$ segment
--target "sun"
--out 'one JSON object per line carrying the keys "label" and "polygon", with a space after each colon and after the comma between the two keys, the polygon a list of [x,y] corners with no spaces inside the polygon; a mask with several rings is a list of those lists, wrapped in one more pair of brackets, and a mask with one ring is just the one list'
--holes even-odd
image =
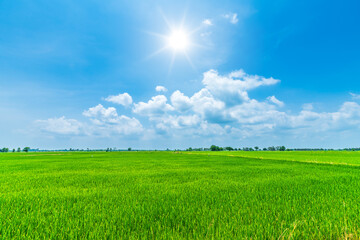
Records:
{"label": "sun", "polygon": [[189,38],[188,34],[183,30],[173,30],[169,36],[167,37],[168,45],[169,47],[175,51],[185,51],[189,46],[190,41]]}
{"label": "sun", "polygon": [[185,58],[191,67],[195,70],[197,70],[191,59],[191,53],[194,49],[194,47],[204,47],[193,41],[197,38],[195,34],[202,28],[202,25],[198,27],[189,29],[185,27],[185,19],[186,15],[185,13],[180,23],[176,24],[170,23],[163,13],[160,12],[163,18],[165,23],[168,27],[167,34],[152,32],[146,32],[159,38],[163,41],[164,46],[146,57],[147,60],[163,52],[170,50],[172,54],[169,67],[169,73],[170,73],[176,58]]}

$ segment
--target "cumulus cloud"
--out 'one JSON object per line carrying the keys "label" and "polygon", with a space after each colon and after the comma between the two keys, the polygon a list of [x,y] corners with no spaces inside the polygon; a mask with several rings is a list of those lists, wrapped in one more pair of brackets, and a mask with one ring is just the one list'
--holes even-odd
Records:
{"label": "cumulus cloud", "polygon": [[106,98],[105,99],[106,101],[125,106],[129,106],[131,105],[133,101],[131,96],[127,93],[122,93],[124,94],[121,94],[113,96],[109,96]]}
{"label": "cumulus cloud", "polygon": [[222,119],[224,118],[223,114],[223,110],[225,107],[225,103],[220,100],[216,100],[208,89],[204,88],[197,92],[191,97],[186,96],[178,90],[174,92],[171,96],[171,102],[173,106],[177,111],[181,112],[185,112],[191,109],[195,113],[201,115],[205,119],[210,121]]}
{"label": "cumulus cloud", "polygon": [[166,112],[174,110],[172,106],[167,103],[167,99],[166,96],[162,95],[158,95],[153,97],[151,97],[153,98],[146,103],[144,102],[135,103],[134,105],[133,112],[141,115],[148,116],[160,115],[165,113]]}
{"label": "cumulus cloud", "polygon": [[211,70],[204,73],[204,76],[202,82],[209,91],[217,97],[225,101],[234,103],[240,101],[248,101],[249,97],[247,91],[254,89],[261,86],[267,86],[276,84],[281,81],[271,77],[267,78],[261,76],[255,75],[250,75],[246,73],[242,70],[234,71],[227,75],[221,76],[216,70]]}
{"label": "cumulus cloud", "polygon": [[233,107],[229,109],[229,114],[237,123],[242,124],[265,124],[265,123],[273,125],[275,124],[284,117],[284,113],[277,111],[275,106],[266,102],[260,102],[254,99],[250,100],[239,105]]}
{"label": "cumulus cloud", "polygon": [[59,134],[68,135],[76,135],[80,133],[81,131],[82,125],[83,124],[78,121],[74,119],[67,119],[63,116],[59,118],[50,118],[46,120],[39,120],[35,121],[36,125],[42,130],[46,132]]}
{"label": "cumulus cloud", "polygon": [[[226,134],[233,135],[242,134],[243,137],[284,130],[288,131],[302,129],[302,131],[326,131],[347,125],[353,127],[358,123],[359,114],[357,114],[358,104],[349,102],[344,104],[337,112],[327,113],[323,113],[313,112],[312,105],[304,106],[303,110],[297,114],[280,111],[279,108],[284,107],[285,103],[274,96],[270,96],[264,101],[260,101],[250,98],[248,92],[254,89],[264,86],[269,86],[277,84],[281,80],[255,75],[246,74],[243,70],[234,71],[226,75],[220,75],[216,70],[211,70],[204,73],[202,82],[205,86],[191,96],[187,96],[179,90],[175,91],[170,97],[171,105],[167,105],[167,99],[163,96],[161,101],[155,101],[154,98],[147,103],[147,106],[159,105],[163,105],[167,111],[161,111],[157,110],[158,115],[154,116],[151,111],[147,114],[150,121],[154,122],[156,128],[167,131],[183,129],[183,132],[177,132],[177,134],[211,134],[208,130],[210,126],[216,129],[217,135]],[[155,102],[161,102],[156,105]]]}
{"label": "cumulus cloud", "polygon": [[211,93],[208,89],[203,88],[198,92],[193,95],[190,100],[193,106],[193,111],[198,114],[199,114],[206,120],[208,120],[212,122],[221,121],[225,120],[223,111],[225,108],[225,103],[220,100],[215,99]]}
{"label": "cumulus cloud", "polygon": [[111,119],[115,119],[118,117],[116,109],[114,107],[104,108],[103,105],[99,104],[97,106],[90,108],[89,109],[84,111],[83,114],[84,116],[97,119],[101,119],[103,121],[108,121]]}
{"label": "cumulus cloud", "polygon": [[339,131],[351,128],[357,131],[360,127],[360,104],[353,102],[346,102],[341,105],[338,111],[334,112],[322,112],[318,113],[311,110],[302,110],[298,115],[288,116],[289,120],[288,124],[290,128],[296,129],[303,128],[301,129],[307,128],[314,132],[335,131]]}
{"label": "cumulus cloud", "polygon": [[214,25],[213,24],[211,20],[209,19],[204,19],[202,23],[205,25],[210,26]]}
{"label": "cumulus cloud", "polygon": [[[202,124],[204,126],[210,124],[228,124],[237,122],[243,124],[243,123],[252,124],[256,122],[264,122],[267,118],[272,118],[276,107],[285,105],[274,96],[269,97],[267,102],[260,102],[250,99],[248,95],[248,91],[261,86],[275,85],[280,80],[254,75],[250,75],[241,70],[235,71],[225,75],[220,75],[216,70],[211,70],[204,73],[202,82],[205,86],[190,97],[178,90],[172,93],[170,99],[171,105],[167,103],[167,98],[162,95],[156,96],[147,102],[141,102],[134,105],[133,113],[148,116],[150,121],[154,122],[155,126],[162,130],[169,129],[171,125],[174,129],[185,125],[180,123],[191,116],[192,122],[191,126]],[[266,116],[262,116],[264,111]]]}
{"label": "cumulus cloud", "polygon": [[112,133],[110,132],[121,134],[128,135],[136,133],[143,131],[143,127],[141,123],[137,119],[133,117],[131,118],[127,116],[123,115],[119,116],[117,113],[116,109],[112,107],[106,108],[99,104],[98,105],[87,110],[83,112],[83,115],[90,118],[93,124],[93,130],[97,132],[106,130],[105,133]]}
{"label": "cumulus cloud", "polygon": [[119,116],[117,113],[116,109],[112,107],[106,108],[100,104],[96,106],[84,111],[83,114],[84,116],[89,118],[91,122],[80,122],[74,119],[67,119],[64,117],[56,118],[52,118],[45,120],[38,120],[34,122],[41,130],[49,133],[53,133],[65,135],[84,135],[103,136],[103,137],[116,135],[119,136],[125,136],[138,134],[144,131],[142,124],[136,118],[132,117],[128,117],[123,115]]}
{"label": "cumulus cloud", "polygon": [[230,23],[234,24],[238,23],[239,19],[238,21],[238,17],[237,13],[232,13],[223,15],[224,17],[224,18],[228,19]]}
{"label": "cumulus cloud", "polygon": [[192,102],[189,97],[184,95],[183,93],[178,90],[171,95],[170,99],[173,106],[177,111],[183,112],[189,110],[192,106]]}
{"label": "cumulus cloud", "polygon": [[[220,74],[215,70],[209,70],[203,74],[202,82],[203,86],[192,94],[186,95],[178,89],[171,94],[169,102],[165,95],[157,95],[146,101],[134,103],[132,109],[132,115],[141,115],[143,120],[148,121],[144,127],[137,118],[131,116],[119,115],[115,107],[104,107],[101,103],[82,112],[89,122],[81,122],[77,120],[63,117],[36,121],[37,126],[43,131],[56,134],[71,135],[82,134],[100,136],[111,136],[115,135],[126,136],[152,134],[152,140],[159,136],[173,137],[177,139],[194,138],[204,139],[223,138],[243,139],[264,136],[276,137],[283,133],[287,136],[322,136],[326,133],[332,132],[336,133],[345,131],[354,132],[360,129],[360,105],[352,101],[343,103],[336,112],[316,112],[311,103],[304,104],[299,112],[292,112],[288,109],[284,111],[285,103],[272,94],[264,100],[260,100],[251,98],[251,91],[258,88],[277,84],[281,81],[274,78],[248,74],[243,70],[234,71],[227,74]],[[157,90],[163,91],[166,87],[158,86]],[[358,99],[356,94],[351,94],[354,99]]]}
{"label": "cumulus cloud", "polygon": [[158,92],[165,92],[168,90],[163,86],[156,86],[155,90]]}

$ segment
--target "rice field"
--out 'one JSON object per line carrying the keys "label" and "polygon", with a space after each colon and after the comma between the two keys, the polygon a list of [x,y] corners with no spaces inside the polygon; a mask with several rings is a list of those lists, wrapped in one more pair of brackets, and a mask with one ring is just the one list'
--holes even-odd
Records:
{"label": "rice field", "polygon": [[0,239],[193,239],[360,239],[360,155],[356,152],[216,152],[158,152],[58,152],[36,153],[0,153]]}
{"label": "rice field", "polygon": [[[224,151],[218,152],[194,152],[197,154],[202,154],[206,155],[210,154],[212,155],[229,156],[233,156],[249,158],[266,159],[281,160],[294,161],[316,163],[332,164],[336,164],[351,165],[360,166],[360,151],[282,151],[284,152],[278,151]],[[193,151],[189,153],[194,153]]]}

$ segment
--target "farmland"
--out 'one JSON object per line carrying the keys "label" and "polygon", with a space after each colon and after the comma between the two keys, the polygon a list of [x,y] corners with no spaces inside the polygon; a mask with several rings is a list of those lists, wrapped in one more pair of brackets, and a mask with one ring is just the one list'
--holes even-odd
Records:
{"label": "farmland", "polygon": [[360,153],[354,152],[228,152],[157,152],[57,152],[35,153],[0,153],[0,238],[57,239],[102,239],[106,238],[139,239],[265,239],[317,239],[360,238]]}

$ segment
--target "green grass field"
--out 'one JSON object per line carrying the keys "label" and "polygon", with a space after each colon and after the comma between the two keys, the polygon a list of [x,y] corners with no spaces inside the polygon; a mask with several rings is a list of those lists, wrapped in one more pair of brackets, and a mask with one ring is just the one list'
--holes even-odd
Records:
{"label": "green grass field", "polygon": [[356,151],[287,151],[283,152],[279,151],[224,151],[218,152],[196,152],[194,153],[208,155],[235,156],[248,158],[267,159],[278,160],[297,161],[314,163],[335,164],[351,165],[356,166],[360,166],[360,152]]}
{"label": "green grass field", "polygon": [[100,152],[58,153],[0,153],[0,238],[59,239],[232,239],[358,239],[360,235],[360,154],[356,152],[225,152],[214,153],[192,152],[175,153],[171,152]]}

